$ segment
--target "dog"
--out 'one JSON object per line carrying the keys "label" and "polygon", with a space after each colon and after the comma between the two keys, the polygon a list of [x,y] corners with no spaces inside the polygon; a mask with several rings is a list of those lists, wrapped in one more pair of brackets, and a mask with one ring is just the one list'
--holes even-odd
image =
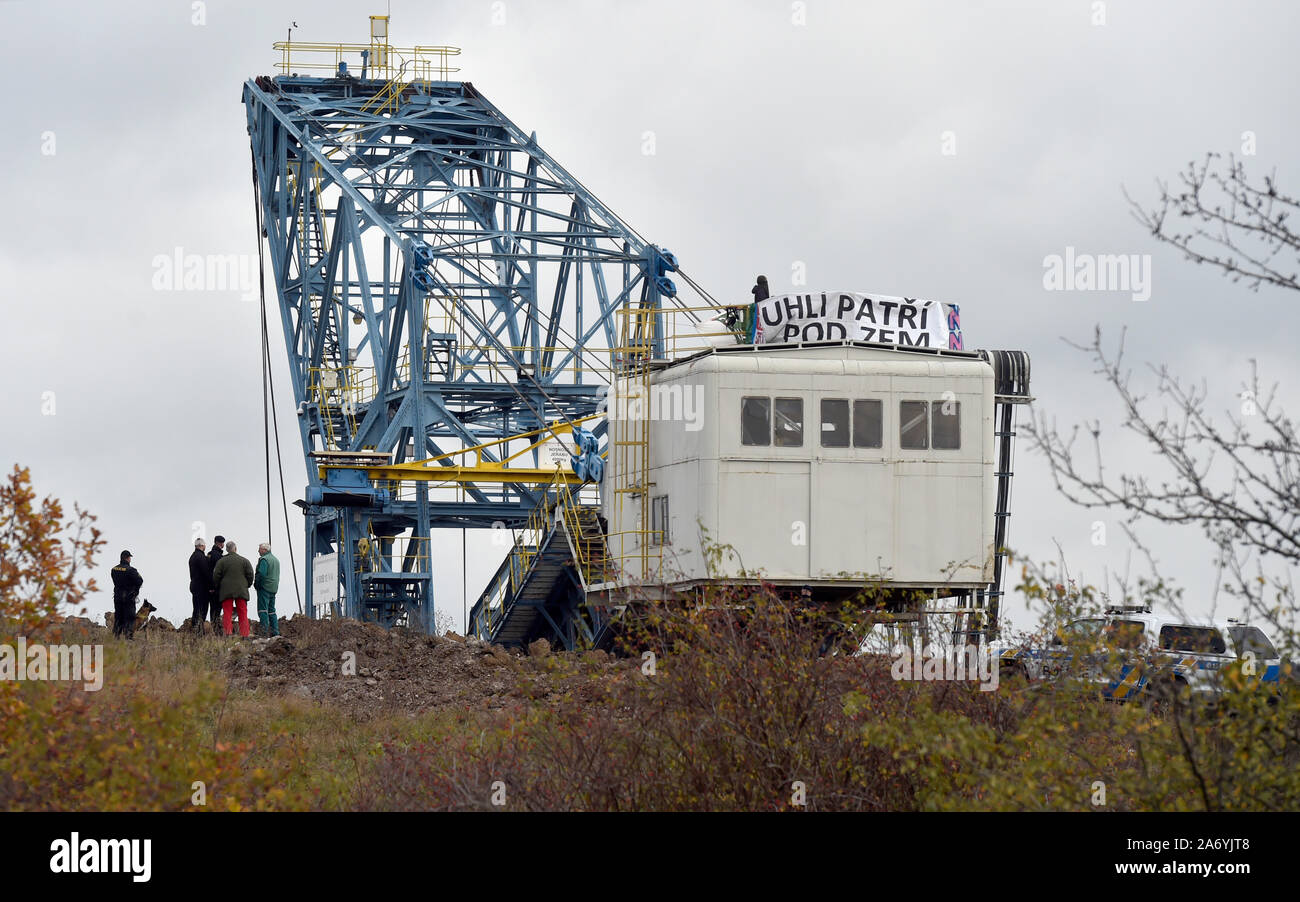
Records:
{"label": "dog", "polygon": [[158,609],[152,605],[145,599],[137,612],[135,622],[133,628],[133,632],[143,632],[147,629],[150,616]]}

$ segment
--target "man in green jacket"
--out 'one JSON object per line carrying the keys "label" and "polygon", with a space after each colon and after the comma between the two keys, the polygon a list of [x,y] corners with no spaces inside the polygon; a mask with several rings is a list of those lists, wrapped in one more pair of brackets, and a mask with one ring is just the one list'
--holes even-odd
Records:
{"label": "man in green jacket", "polygon": [[259,544],[259,557],[253,586],[257,589],[257,610],[263,636],[280,636],[275,608],[275,598],[278,591],[280,575],[280,561],[271,553],[269,541]]}
{"label": "man in green jacket", "polygon": [[213,572],[213,582],[217,592],[216,597],[222,600],[222,620],[224,636],[233,635],[232,622],[232,611],[238,610],[241,637],[247,639],[250,634],[247,606],[249,598],[249,589],[254,579],[254,571],[250,562],[237,552],[235,541],[226,541],[226,555],[220,559]]}

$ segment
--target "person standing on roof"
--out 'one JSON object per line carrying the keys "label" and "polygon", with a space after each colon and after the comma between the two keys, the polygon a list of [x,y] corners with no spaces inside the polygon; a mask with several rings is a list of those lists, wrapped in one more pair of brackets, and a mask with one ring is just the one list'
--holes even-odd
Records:
{"label": "person standing on roof", "polygon": [[275,608],[275,602],[280,576],[280,562],[271,552],[269,541],[259,544],[259,558],[254,579],[254,586],[257,591],[257,610],[263,636],[280,636]]}
{"label": "person standing on roof", "polygon": [[759,333],[759,327],[758,304],[772,297],[766,275],[758,275],[755,286],[750,290],[754,297],[754,303],[747,308],[741,324],[745,336],[744,341],[751,343],[759,343],[763,339]]}
{"label": "person standing on roof", "polygon": [[212,577],[212,568],[205,553],[206,544],[203,538],[197,538],[194,544],[194,550],[189,559],[190,590],[192,597],[191,631],[200,635],[208,615],[213,588]]}
{"label": "person standing on roof", "polygon": [[139,573],[131,564],[132,556],[130,551],[121,552],[119,565],[112,568],[111,575],[114,588],[114,628],[113,633],[115,637],[124,636],[128,639],[133,639],[134,627],[136,615],[136,600],[143,581]]}
{"label": "person standing on roof", "polygon": [[[220,634],[222,630],[222,623],[221,619],[222,609],[221,599],[218,594],[215,579],[210,577],[211,589],[209,596],[210,617],[213,627],[214,634]],[[208,562],[210,573],[215,573],[215,568],[224,555],[225,538],[218,534],[214,539],[212,550],[208,554]]]}
{"label": "person standing on roof", "polygon": [[754,298],[753,303],[745,306],[729,306],[715,319],[736,336],[738,343],[751,343],[756,341],[755,326],[758,321],[756,304],[771,297],[767,277],[760,275],[751,291]]}
{"label": "person standing on roof", "polygon": [[249,638],[250,630],[247,610],[250,588],[255,576],[251,563],[237,552],[237,545],[233,540],[227,543],[227,553],[217,564],[213,577],[218,597],[222,599],[222,613],[223,635],[233,636],[232,614],[237,610],[239,618],[240,636],[245,639]]}

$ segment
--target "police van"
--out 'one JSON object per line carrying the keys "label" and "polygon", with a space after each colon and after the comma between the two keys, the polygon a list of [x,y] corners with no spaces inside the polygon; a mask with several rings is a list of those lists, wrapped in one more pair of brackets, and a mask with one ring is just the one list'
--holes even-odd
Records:
{"label": "police van", "polygon": [[1108,608],[1103,615],[1073,619],[1062,625],[1045,648],[1014,647],[1004,643],[993,643],[1003,675],[1021,675],[1031,680],[1054,679],[1068,670],[1099,688],[1103,697],[1117,701],[1129,701],[1156,690],[1185,690],[1204,696],[1220,692],[1222,671],[1233,662],[1240,662],[1242,676],[1266,688],[1277,688],[1284,668],[1277,649],[1262,629],[1238,620],[1195,620],[1154,613],[1148,606],[1121,606]]}

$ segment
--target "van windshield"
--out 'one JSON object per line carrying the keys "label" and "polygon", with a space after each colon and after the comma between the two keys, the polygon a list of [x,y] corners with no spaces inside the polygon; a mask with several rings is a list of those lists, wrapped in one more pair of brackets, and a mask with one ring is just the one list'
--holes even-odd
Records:
{"label": "van windshield", "polygon": [[1262,631],[1258,627],[1242,626],[1238,627],[1229,627],[1228,631],[1233,643],[1237,657],[1241,658],[1252,652],[1256,659],[1270,659],[1278,657],[1277,651]]}

